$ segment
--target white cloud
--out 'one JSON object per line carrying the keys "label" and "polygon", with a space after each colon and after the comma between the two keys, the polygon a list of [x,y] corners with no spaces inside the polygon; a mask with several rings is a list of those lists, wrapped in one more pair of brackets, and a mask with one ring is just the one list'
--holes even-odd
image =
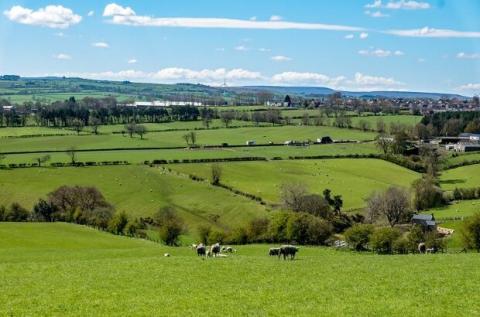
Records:
{"label": "white cloud", "polygon": [[257,17],[255,16],[253,16],[248,19],[251,21],[256,21],[257,19]]}
{"label": "white cloud", "polygon": [[94,16],[95,12],[92,10],[88,12],[87,16],[91,17]]}
{"label": "white cloud", "polygon": [[427,27],[419,29],[397,30],[392,30],[386,31],[383,33],[404,37],[439,38],[480,38],[480,32],[475,32],[461,31],[445,29],[438,29]]}
{"label": "white cloud", "polygon": [[136,14],[134,10],[129,7],[123,7],[115,3],[111,3],[106,6],[103,13],[103,16],[107,17],[116,16],[135,16]]}
{"label": "white cloud", "polygon": [[130,59],[129,61],[128,59],[128,64],[136,64],[137,62],[137,60],[135,59]]}
{"label": "white cloud", "polygon": [[73,58],[70,55],[62,53],[55,55],[54,58],[60,60],[70,60]]}
{"label": "white cloud", "polygon": [[385,7],[388,9],[397,10],[401,9],[408,10],[415,10],[430,9],[431,7],[429,3],[425,2],[412,1],[412,0],[409,1],[405,0],[402,0],[398,1],[390,1]]}
{"label": "white cloud", "polygon": [[456,91],[457,90],[464,91],[479,91],[480,89],[480,83],[470,83],[457,87]]}
{"label": "white cloud", "polygon": [[3,12],[6,17],[10,20],[21,24],[42,26],[52,28],[57,28],[64,29],[81,22],[82,17],[74,13],[71,9],[58,5],[49,5],[44,8],[34,10],[17,5],[10,8],[10,9]]}
{"label": "white cloud", "polygon": [[276,56],[271,57],[271,61],[272,60],[276,62],[285,62],[293,60],[289,57],[281,55],[278,55]]}
{"label": "white cloud", "polygon": [[225,79],[232,84],[252,83],[259,82],[264,79],[261,73],[238,68],[229,70],[224,68],[212,69],[195,70],[184,68],[171,67],[162,69],[156,72],[148,72],[133,70],[127,70],[115,72],[113,71],[86,73],[46,74],[47,75],[57,76],[78,77],[92,79],[125,80],[129,80],[143,82],[172,83],[186,82],[197,83],[201,83],[213,85],[222,85]]}
{"label": "white cloud", "polygon": [[94,42],[96,43],[92,43],[93,48],[94,47],[101,48],[109,48],[109,44],[105,42]]}
{"label": "white cloud", "polygon": [[224,52],[225,50],[225,48],[216,48],[215,50],[219,52]]}
{"label": "white cloud", "polygon": [[268,48],[259,48],[258,51],[261,52],[269,52],[272,50]]}
{"label": "white cloud", "polygon": [[431,6],[428,2],[424,2],[409,0],[390,1],[386,4],[383,4],[382,0],[375,0],[374,2],[366,5],[365,8],[374,9],[379,9],[381,8],[393,10],[414,10],[429,9],[432,7]]}
{"label": "white cloud", "polygon": [[389,17],[390,15],[382,13],[381,11],[374,11],[366,10],[364,13],[369,16],[375,18],[382,18]]}
{"label": "white cloud", "polygon": [[359,37],[361,38],[359,39],[364,39],[368,38],[369,34],[365,32],[361,32],[363,33],[360,33]]}
{"label": "white cloud", "polygon": [[339,87],[346,78],[342,76],[335,77],[331,77],[323,74],[310,72],[284,72],[272,76],[271,81],[276,84],[289,85],[299,85],[320,86]]}
{"label": "white cloud", "polygon": [[480,59],[480,53],[475,53],[469,54],[462,52],[461,52],[457,54],[457,58],[460,59]]}
{"label": "white cloud", "polygon": [[354,39],[354,34],[346,34],[344,38],[348,40],[353,39]]}
{"label": "white cloud", "polygon": [[233,48],[238,51],[247,51],[250,49],[243,45],[239,45]]}
{"label": "white cloud", "polygon": [[58,32],[53,35],[60,37],[65,37],[65,33],[61,32]]}
{"label": "white cloud", "polygon": [[103,15],[109,18],[109,22],[114,24],[134,26],[176,27],[189,28],[218,28],[241,29],[259,29],[278,30],[287,29],[310,30],[343,31],[362,31],[363,28],[340,25],[313,23],[290,22],[284,21],[263,21],[221,18],[195,18],[175,17],[159,18],[148,16],[137,15],[133,9],[129,7],[123,7],[113,3],[106,6]]}
{"label": "white cloud", "polygon": [[347,85],[349,85],[355,89],[360,90],[388,90],[399,89],[405,85],[404,83],[395,80],[395,79],[386,77],[365,75],[361,73],[357,72],[353,80],[351,81],[347,81]]}
{"label": "white cloud", "polygon": [[281,21],[283,18],[281,16],[277,15],[272,15],[269,20],[272,21]]}
{"label": "white cloud", "polygon": [[389,50],[379,49],[374,49],[372,50],[362,50],[358,51],[358,54],[365,56],[382,57],[399,56],[403,56],[404,54],[404,52],[399,50],[397,50],[393,52]]}

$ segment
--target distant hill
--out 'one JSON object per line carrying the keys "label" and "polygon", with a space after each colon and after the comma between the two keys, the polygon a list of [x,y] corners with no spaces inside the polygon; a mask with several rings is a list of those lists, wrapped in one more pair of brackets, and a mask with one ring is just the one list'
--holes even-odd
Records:
{"label": "distant hill", "polygon": [[[170,84],[137,83],[126,81],[91,80],[89,79],[57,77],[27,78],[13,75],[0,76],[0,98],[8,99],[14,102],[20,102],[36,100],[47,101],[65,100],[70,96],[81,98],[88,96],[93,97],[100,97],[113,96],[120,100],[134,99],[139,100],[162,99],[186,99],[195,98],[218,104],[224,100],[232,100],[242,94],[255,94],[261,92],[267,92],[273,94],[277,100],[282,100],[285,95],[299,96],[307,98],[321,97],[333,94],[335,90],[325,87],[302,87],[266,86],[216,87],[206,85],[185,83]],[[467,98],[461,95],[425,92],[393,91],[380,91],[362,92],[340,91],[344,96],[366,98],[427,98],[438,99],[443,97],[452,98]]]}

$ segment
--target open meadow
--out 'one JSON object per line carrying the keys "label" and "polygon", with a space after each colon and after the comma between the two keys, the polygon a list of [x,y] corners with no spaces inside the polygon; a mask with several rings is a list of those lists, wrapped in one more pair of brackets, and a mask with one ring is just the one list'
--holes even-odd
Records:
{"label": "open meadow", "polygon": [[[305,183],[311,192],[321,194],[324,189],[330,189],[336,194],[342,195],[345,209],[358,209],[365,206],[365,200],[374,191],[384,189],[392,185],[409,187],[414,180],[418,178],[419,174],[385,161],[373,159],[330,159],[326,160],[306,160],[284,161],[256,162],[219,163],[222,169],[222,183],[260,197],[272,203],[281,203],[279,198],[282,184],[287,183]],[[209,178],[211,164],[176,164],[168,167],[176,171],[205,178]]]}
{"label": "open meadow", "polygon": [[[324,248],[302,247],[296,261],[284,261],[267,255],[268,245],[239,246],[237,253],[227,258],[201,260],[187,247],[171,248],[150,242],[111,235],[80,226],[60,223],[52,224],[29,224],[1,223],[0,228],[0,315],[51,315],[74,316],[80,315],[181,316],[238,315],[360,316],[474,316],[480,313],[480,296],[476,290],[480,272],[480,257],[476,254],[407,255],[383,256],[336,251]],[[170,253],[172,257],[163,257],[164,252]]]}

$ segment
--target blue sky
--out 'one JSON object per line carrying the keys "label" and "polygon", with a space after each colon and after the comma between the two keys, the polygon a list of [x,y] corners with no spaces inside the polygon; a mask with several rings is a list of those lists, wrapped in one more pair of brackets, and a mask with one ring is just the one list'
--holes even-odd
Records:
{"label": "blue sky", "polygon": [[187,82],[220,85],[226,80],[227,85],[251,85],[255,84],[325,86],[338,89],[361,90],[406,90],[450,92],[472,95],[480,92],[480,1],[476,0],[328,0],[240,0],[111,1],[46,1],[42,0],[26,1],[1,0],[0,5],[0,73],[11,73],[26,76],[60,75],[164,83]]}

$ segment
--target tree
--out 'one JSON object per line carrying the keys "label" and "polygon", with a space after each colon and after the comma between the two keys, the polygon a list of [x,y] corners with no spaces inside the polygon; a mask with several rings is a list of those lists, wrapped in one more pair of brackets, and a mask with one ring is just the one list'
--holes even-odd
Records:
{"label": "tree", "polygon": [[445,199],[444,199],[442,190],[438,187],[437,182],[432,176],[428,175],[424,177],[415,181],[412,185],[414,196],[413,205],[416,210],[424,210],[432,208],[441,206],[445,204]]}
{"label": "tree", "polygon": [[370,123],[367,121],[363,119],[359,121],[359,127],[362,131],[366,131],[370,130]]}
{"label": "tree", "polygon": [[109,222],[108,227],[108,231],[109,231],[114,234],[118,235],[122,235],[124,234],[124,230],[129,222],[127,214],[123,211],[119,213],[116,213],[113,217]]}
{"label": "tree", "polygon": [[372,249],[378,253],[383,254],[390,254],[393,252],[393,248],[395,241],[399,238],[401,234],[397,229],[393,228],[380,228],[375,230],[371,236],[370,240]]}
{"label": "tree", "polygon": [[235,117],[235,112],[230,110],[228,111],[224,111],[220,112],[220,118],[221,120],[224,124],[226,128],[228,128],[230,124],[233,120]]}
{"label": "tree", "polygon": [[159,227],[160,238],[168,245],[173,246],[177,245],[179,236],[183,233],[184,229],[184,224],[183,220],[179,217],[174,209],[170,207],[163,207],[159,211],[155,216],[156,223]]}
{"label": "tree", "polygon": [[128,134],[130,137],[131,139],[133,136],[136,132],[136,123],[129,123],[124,126],[125,130]]}
{"label": "tree", "polygon": [[344,236],[346,241],[354,250],[359,251],[363,251],[368,249],[368,244],[370,240],[370,237],[374,231],[374,226],[367,224],[356,224],[345,231]]}
{"label": "tree", "polygon": [[135,128],[135,133],[139,135],[141,138],[142,140],[143,138],[143,137],[148,131],[146,127],[147,126],[141,125],[136,125]]}
{"label": "tree", "polygon": [[5,221],[14,222],[22,222],[27,221],[30,216],[30,212],[19,204],[15,202],[11,204],[10,208],[6,211],[5,216]]}
{"label": "tree", "polygon": [[305,112],[302,117],[302,125],[307,126],[310,124],[310,118],[308,113],[306,112]]}
{"label": "tree", "polygon": [[40,199],[34,206],[33,211],[33,215],[36,220],[39,221],[53,222],[55,219],[55,214],[58,210],[58,208],[53,204],[43,199]]}
{"label": "tree", "polygon": [[377,120],[376,124],[377,128],[377,133],[378,131],[381,135],[382,134],[386,132],[386,126],[383,120],[383,118],[382,120],[381,118]]}
{"label": "tree", "polygon": [[208,244],[208,239],[212,230],[211,226],[207,225],[199,225],[197,228],[199,239],[200,242],[204,244]]}
{"label": "tree", "polygon": [[298,206],[299,211],[305,212],[315,216],[320,217],[328,220],[331,216],[331,211],[330,206],[326,200],[321,196],[317,194],[307,194],[299,198]]}
{"label": "tree", "polygon": [[393,138],[386,136],[388,135],[383,134],[379,134],[376,138],[375,143],[376,145],[385,155],[389,153],[391,150],[393,146],[394,141]]}
{"label": "tree", "polygon": [[302,198],[308,194],[307,188],[304,184],[300,183],[286,183],[281,186],[281,194],[280,194],[283,204],[286,209],[298,212],[302,210]]}
{"label": "tree", "polygon": [[73,165],[77,164],[76,163],[76,152],[77,152],[76,148],[72,146],[73,147],[68,148],[66,152],[66,153],[70,158],[72,166]]}
{"label": "tree", "polygon": [[204,116],[202,116],[202,123],[208,130],[212,121],[212,117],[208,114]]}
{"label": "tree", "polygon": [[220,184],[222,173],[222,169],[220,165],[218,164],[213,164],[211,167],[211,184],[216,186]]}
{"label": "tree", "polygon": [[39,167],[41,167],[43,163],[44,163],[48,162],[51,158],[51,156],[47,154],[36,158],[35,160],[37,161]]}
{"label": "tree", "polygon": [[95,135],[98,135],[98,129],[101,124],[101,120],[99,118],[95,117],[94,117],[90,119],[89,124],[92,131]]}
{"label": "tree", "polygon": [[474,249],[478,252],[480,252],[480,213],[477,212],[473,215],[467,218],[464,222],[461,232],[462,239],[465,249]]}
{"label": "tree", "polygon": [[287,238],[289,241],[301,244],[307,244],[320,245],[325,244],[332,234],[333,232],[331,225],[326,221],[324,220],[306,213],[291,213],[288,219],[286,228]]}
{"label": "tree", "polygon": [[186,135],[185,133],[182,137],[185,141],[187,145],[188,148],[190,144],[190,135],[188,132]]}
{"label": "tree", "polygon": [[410,198],[408,192],[401,188],[392,186],[388,188],[385,192],[376,192],[369,197],[367,201],[367,207],[369,218],[373,221],[380,215],[385,217],[390,225],[392,227],[401,222],[408,221],[411,213],[410,202]]}
{"label": "tree", "polygon": [[288,106],[286,107],[291,107],[292,103],[291,97],[288,95],[286,95],[284,99],[284,103]]}
{"label": "tree", "polygon": [[194,145],[195,147],[197,139],[197,135],[196,132],[192,131],[191,131],[187,134],[189,135],[189,139],[193,147]]}
{"label": "tree", "polygon": [[78,119],[74,119],[71,124],[74,130],[74,132],[75,130],[78,136],[83,129],[84,127],[84,122],[82,120]]}

